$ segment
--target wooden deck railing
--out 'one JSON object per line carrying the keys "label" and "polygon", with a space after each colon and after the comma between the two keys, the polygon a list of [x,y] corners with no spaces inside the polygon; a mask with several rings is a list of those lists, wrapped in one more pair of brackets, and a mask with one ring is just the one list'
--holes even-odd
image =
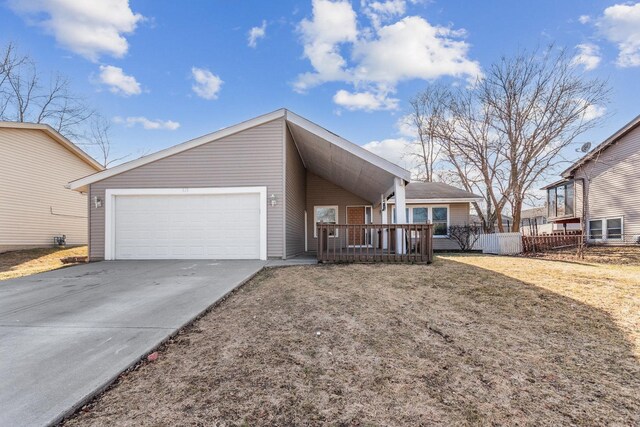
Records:
{"label": "wooden deck railing", "polygon": [[[317,230],[318,239],[317,256],[318,261],[323,263],[344,262],[358,262],[363,263],[384,262],[431,263],[433,259],[433,241],[432,236],[433,228],[432,224],[331,224],[317,223]],[[403,243],[397,245],[398,240]]]}

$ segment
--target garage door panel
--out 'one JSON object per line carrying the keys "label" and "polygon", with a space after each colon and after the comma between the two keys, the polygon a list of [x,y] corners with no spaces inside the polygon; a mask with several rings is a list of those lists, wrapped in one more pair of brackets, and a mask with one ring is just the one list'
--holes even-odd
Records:
{"label": "garage door panel", "polygon": [[260,195],[255,193],[242,194],[153,195],[121,195],[115,197],[115,259],[260,259]]}

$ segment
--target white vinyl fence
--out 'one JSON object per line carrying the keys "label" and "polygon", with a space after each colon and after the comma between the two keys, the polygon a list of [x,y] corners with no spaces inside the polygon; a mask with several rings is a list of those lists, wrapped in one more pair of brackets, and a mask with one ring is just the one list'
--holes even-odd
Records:
{"label": "white vinyl fence", "polygon": [[514,255],[522,252],[522,234],[519,232],[510,232],[504,233],[481,234],[473,248],[475,250],[480,250],[484,253],[503,255]]}

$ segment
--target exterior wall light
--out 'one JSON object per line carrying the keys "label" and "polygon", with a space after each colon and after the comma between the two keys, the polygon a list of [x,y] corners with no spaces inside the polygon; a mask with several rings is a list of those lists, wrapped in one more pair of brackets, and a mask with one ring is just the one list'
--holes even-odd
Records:
{"label": "exterior wall light", "polygon": [[102,207],[102,199],[97,196],[94,196],[93,201],[94,201],[94,205],[96,209]]}
{"label": "exterior wall light", "polygon": [[272,208],[274,206],[276,206],[276,198],[275,194],[270,194],[272,195],[269,197]]}

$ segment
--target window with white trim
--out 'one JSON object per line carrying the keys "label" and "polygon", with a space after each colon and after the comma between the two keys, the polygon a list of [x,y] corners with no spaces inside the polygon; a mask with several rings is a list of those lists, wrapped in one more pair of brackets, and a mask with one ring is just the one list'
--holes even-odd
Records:
{"label": "window with white trim", "polygon": [[622,240],[623,232],[623,221],[621,217],[616,218],[612,218],[589,220],[589,240]]}
{"label": "window with white trim", "polygon": [[448,236],[448,207],[434,207],[430,209],[432,210],[431,220],[434,225],[433,230],[433,236]]}
{"label": "window with white trim", "polygon": [[[434,237],[448,237],[449,215],[449,206],[413,206],[406,208],[407,223],[414,224],[423,224],[431,222],[434,225],[433,232]],[[396,212],[395,205],[392,209],[392,224],[396,224]]]}
{"label": "window with white trim", "polygon": [[[317,229],[316,225],[319,223],[330,224],[338,224],[338,206],[314,206],[314,238],[318,237],[317,233]],[[328,237],[334,237],[337,235],[337,231],[330,230]]]}

